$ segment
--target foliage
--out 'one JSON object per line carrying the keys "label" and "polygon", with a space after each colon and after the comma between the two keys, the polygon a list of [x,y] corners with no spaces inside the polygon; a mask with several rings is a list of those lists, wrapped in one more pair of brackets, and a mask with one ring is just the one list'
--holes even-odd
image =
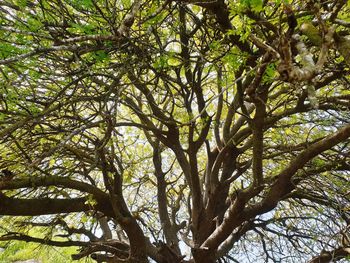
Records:
{"label": "foliage", "polygon": [[39,262],[46,263],[57,262],[57,263],[80,262],[90,262],[85,259],[78,261],[72,261],[70,257],[71,253],[76,253],[76,249],[72,247],[72,248],[59,249],[54,247],[40,245],[33,243],[26,243],[22,241],[13,241],[10,243],[3,243],[5,250],[0,253],[0,261],[3,263],[10,263],[16,261],[25,261],[31,259],[41,260]]}
{"label": "foliage", "polygon": [[[347,1],[300,1],[232,0],[228,1],[90,0],[8,0],[0,2],[0,205],[1,241],[17,240],[59,247],[71,252],[74,260],[89,258],[102,262],[212,263],[217,262],[327,262],[346,259],[349,255],[350,203],[349,189],[350,97],[349,89],[350,27],[348,14],[350,6]],[[20,245],[16,243],[8,250],[17,249]],[[79,247],[80,251],[73,252],[70,247]]]}
{"label": "foliage", "polygon": [[[37,260],[43,263],[51,263],[49,262],[62,263],[73,262],[70,255],[76,253],[79,248],[77,247],[68,247],[64,248],[48,246],[44,244],[31,243],[27,243],[24,241],[17,241],[14,240],[10,241],[6,241],[0,242],[0,248],[2,248],[2,251],[0,251],[0,262],[4,263],[8,263],[18,261],[24,261],[28,260],[33,259]],[[9,231],[11,227],[10,222],[3,218],[0,233],[5,236]],[[37,236],[45,239],[45,233],[37,231],[35,228],[26,231],[29,235]],[[92,260],[85,258],[75,262],[92,262]],[[23,227],[21,231],[24,231]],[[56,240],[60,240],[57,237]]]}

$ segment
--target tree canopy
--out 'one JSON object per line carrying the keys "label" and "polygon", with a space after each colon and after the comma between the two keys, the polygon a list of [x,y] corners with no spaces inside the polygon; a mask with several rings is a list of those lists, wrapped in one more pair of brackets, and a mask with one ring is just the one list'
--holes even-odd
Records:
{"label": "tree canopy", "polygon": [[345,261],[350,254],[350,145],[350,94],[349,89],[350,41],[350,3],[345,0],[274,0],[33,0],[5,0],[0,2],[0,222],[0,241],[18,240],[60,247],[80,247],[79,251],[71,256],[75,260],[90,257],[98,262],[212,263],[217,262],[322,262]]}

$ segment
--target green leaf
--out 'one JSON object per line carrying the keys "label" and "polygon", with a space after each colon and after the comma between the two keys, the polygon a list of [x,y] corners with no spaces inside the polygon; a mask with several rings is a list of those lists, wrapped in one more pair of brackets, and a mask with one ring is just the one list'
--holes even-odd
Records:
{"label": "green leaf", "polygon": [[108,54],[104,51],[102,50],[97,51],[95,53],[95,57],[96,61],[103,61],[108,58]]}
{"label": "green leaf", "polygon": [[241,0],[241,5],[242,3],[243,7],[250,9],[256,12],[258,12],[262,11],[263,5],[263,1],[261,0]]}
{"label": "green leaf", "polygon": [[29,17],[27,21],[29,26],[29,29],[34,32],[39,30],[43,25],[38,19],[33,17]]}

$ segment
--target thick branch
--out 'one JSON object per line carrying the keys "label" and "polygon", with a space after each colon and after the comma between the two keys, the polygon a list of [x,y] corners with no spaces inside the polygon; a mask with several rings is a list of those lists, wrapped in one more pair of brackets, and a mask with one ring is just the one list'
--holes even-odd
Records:
{"label": "thick branch", "polygon": [[[51,199],[47,198],[37,199],[26,199],[10,198],[0,193],[0,215],[25,216],[33,216],[53,214],[64,213],[80,212],[92,210],[92,207],[87,203],[89,198],[83,197],[84,198],[61,199]],[[101,209],[105,213],[110,214],[109,210],[105,209]],[[102,208],[98,205],[97,207]]]}
{"label": "thick branch", "polygon": [[87,246],[89,242],[75,241],[70,240],[68,241],[56,241],[44,238],[38,238],[19,233],[9,233],[0,237],[0,241],[6,241],[15,240],[29,242],[33,242],[52,246],[61,247],[83,246]]}
{"label": "thick branch", "polygon": [[292,191],[296,187],[292,184],[291,180],[298,170],[303,168],[305,164],[319,154],[331,148],[350,137],[350,123],[344,127],[340,129],[335,133],[326,137],[310,146],[309,148],[301,152],[277,177],[276,183],[273,185],[263,201],[261,203],[253,206],[245,211],[252,217],[258,214],[265,213],[273,209],[277,204],[280,199],[285,195]]}
{"label": "thick branch", "polygon": [[338,248],[331,251],[323,251],[317,256],[313,258],[309,261],[306,263],[326,263],[335,262],[345,258],[349,256],[350,254],[350,247],[340,247],[342,248]]}
{"label": "thick branch", "polygon": [[102,191],[96,187],[83,182],[81,182],[64,177],[51,176],[49,177],[31,177],[23,178],[15,180],[7,181],[0,181],[0,190],[8,190],[24,188],[34,188],[46,186],[52,186],[63,187],[77,190],[94,195],[97,198],[107,198],[107,195]]}

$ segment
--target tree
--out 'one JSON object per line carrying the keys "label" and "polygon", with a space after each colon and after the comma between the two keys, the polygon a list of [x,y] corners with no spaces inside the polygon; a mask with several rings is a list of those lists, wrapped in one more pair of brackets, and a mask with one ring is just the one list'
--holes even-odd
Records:
{"label": "tree", "polygon": [[343,0],[329,1],[264,1],[260,0],[202,1],[182,0],[174,1],[60,0],[44,1],[8,0],[0,2],[1,22],[0,74],[1,78],[0,125],[1,150],[0,209],[1,221],[11,223],[1,227],[1,241],[19,240],[63,247],[77,246],[82,249],[71,257],[77,260],[89,256],[99,262],[145,262],[174,263],[251,262],[325,262],[344,260],[350,255],[349,237],[350,213],[349,179],[350,105],[349,82],[350,40],[349,3]]}

